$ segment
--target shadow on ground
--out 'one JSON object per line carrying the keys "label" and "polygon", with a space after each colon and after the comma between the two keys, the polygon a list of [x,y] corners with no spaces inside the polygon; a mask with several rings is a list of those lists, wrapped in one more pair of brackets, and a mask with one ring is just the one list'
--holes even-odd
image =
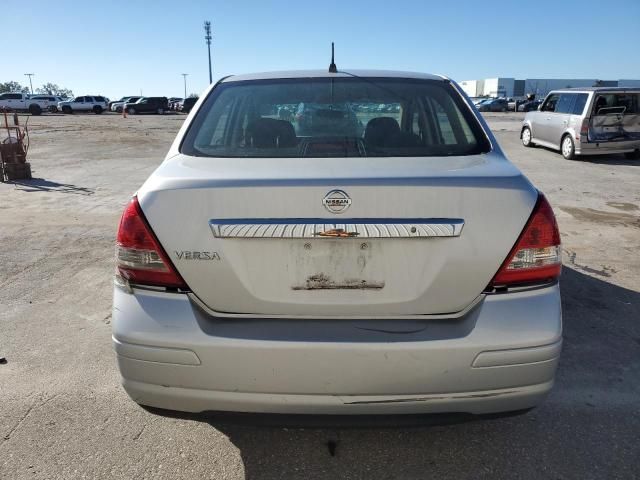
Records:
{"label": "shadow on ground", "polygon": [[[628,159],[622,154],[604,154],[600,155],[581,155],[576,157],[572,160],[565,160],[568,161],[582,162],[594,164],[609,165],[632,166],[640,167],[640,159]],[[562,156],[558,150],[553,149],[539,145],[535,145],[533,148],[541,149],[558,155],[559,160],[564,160]]]}
{"label": "shadow on ground", "polygon": [[26,192],[55,192],[71,194],[76,194],[89,196],[95,194],[95,189],[81,187],[71,184],[60,183],[40,178],[32,178],[34,179],[22,180],[14,180],[10,182],[16,186],[18,190]]}
{"label": "shadow on ground", "polygon": [[587,155],[583,156],[577,157],[576,161],[581,161],[594,164],[610,165],[633,166],[640,167],[640,159],[628,159],[621,155],[615,155],[611,156],[605,155]]}
{"label": "shadow on ground", "polygon": [[637,442],[640,421],[637,412],[640,406],[640,293],[586,275],[570,268],[564,268],[562,282],[564,325],[564,349],[555,389],[543,405],[523,415],[503,418],[442,425],[425,418],[386,419],[385,424],[361,422],[340,427],[331,419],[325,424],[295,426],[295,419],[286,418],[282,426],[277,418],[264,423],[265,417],[199,416],[177,415],[207,423],[225,434],[237,448],[242,458],[247,479],[336,478],[397,479],[414,478],[633,478],[640,469],[640,448]]}

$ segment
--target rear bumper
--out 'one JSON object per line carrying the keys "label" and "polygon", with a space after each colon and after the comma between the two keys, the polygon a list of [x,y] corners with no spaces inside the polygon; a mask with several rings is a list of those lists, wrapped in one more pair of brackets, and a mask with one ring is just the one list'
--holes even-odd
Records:
{"label": "rear bumper", "polygon": [[542,402],[552,387],[552,381],[541,384],[510,389],[446,394],[358,396],[262,394],[167,387],[123,379],[123,386],[132,399],[144,405],[167,409],[191,412],[222,411],[293,414],[350,415],[415,414],[430,413],[460,413],[485,414],[528,409]]}
{"label": "rear bumper", "polygon": [[630,152],[640,149],[640,141],[635,140],[633,141],[617,141],[594,143],[596,142],[588,142],[590,143],[579,141],[575,143],[576,154],[583,155],[612,154],[616,154]]}
{"label": "rear bumper", "polygon": [[530,408],[541,402],[552,386],[561,348],[561,319],[559,287],[555,285],[531,291],[489,296],[463,318],[442,320],[257,320],[212,318],[193,305],[186,295],[136,291],[134,295],[115,288],[113,323],[114,346],[125,390],[136,402],[153,407],[192,412],[212,410],[271,413],[370,414],[463,412],[477,414],[493,413]]}

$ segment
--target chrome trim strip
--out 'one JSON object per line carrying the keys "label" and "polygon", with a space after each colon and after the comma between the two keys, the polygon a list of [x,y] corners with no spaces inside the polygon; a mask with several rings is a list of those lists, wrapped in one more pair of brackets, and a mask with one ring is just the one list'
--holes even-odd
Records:
{"label": "chrome trim strip", "polygon": [[362,239],[381,238],[418,238],[459,237],[464,226],[464,220],[460,219],[344,219],[338,222],[318,218],[304,219],[289,219],[234,219],[210,220],[210,227],[215,238],[276,238],[297,239],[320,238],[358,238]]}
{"label": "chrome trim strip", "polygon": [[482,293],[472,301],[469,305],[459,312],[438,314],[416,314],[394,315],[294,315],[272,314],[242,313],[232,313],[216,311],[210,308],[193,292],[185,293],[195,306],[199,307],[201,311],[212,317],[225,318],[252,319],[316,319],[320,320],[325,319],[366,320],[385,319],[419,319],[428,320],[455,319],[464,317],[480,304],[485,299],[486,295]]}

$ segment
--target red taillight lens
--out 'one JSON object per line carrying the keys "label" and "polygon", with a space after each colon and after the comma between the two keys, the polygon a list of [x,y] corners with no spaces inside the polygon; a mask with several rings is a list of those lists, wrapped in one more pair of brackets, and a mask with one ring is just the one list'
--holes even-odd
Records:
{"label": "red taillight lens", "polygon": [[500,287],[521,284],[540,283],[554,280],[560,276],[561,268],[561,244],[559,231],[553,210],[544,196],[540,194],[533,212],[517,242],[491,283],[491,287]]}
{"label": "red taillight lens", "polygon": [[127,206],[122,216],[117,234],[116,255],[116,268],[118,274],[132,284],[136,284],[187,289],[185,282],[176,271],[154,234],[146,220],[140,208],[137,197],[134,197]]}
{"label": "red taillight lens", "polygon": [[581,125],[580,135],[588,136],[589,126],[589,121],[588,119],[584,119]]}

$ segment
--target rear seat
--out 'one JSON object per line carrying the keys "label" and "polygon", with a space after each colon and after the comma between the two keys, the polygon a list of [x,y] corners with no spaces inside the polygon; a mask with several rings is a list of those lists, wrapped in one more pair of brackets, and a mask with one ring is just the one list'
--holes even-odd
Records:
{"label": "rear seat", "polygon": [[295,147],[298,142],[293,125],[289,121],[269,118],[259,118],[248,125],[245,132],[245,145],[257,148],[286,148]]}

